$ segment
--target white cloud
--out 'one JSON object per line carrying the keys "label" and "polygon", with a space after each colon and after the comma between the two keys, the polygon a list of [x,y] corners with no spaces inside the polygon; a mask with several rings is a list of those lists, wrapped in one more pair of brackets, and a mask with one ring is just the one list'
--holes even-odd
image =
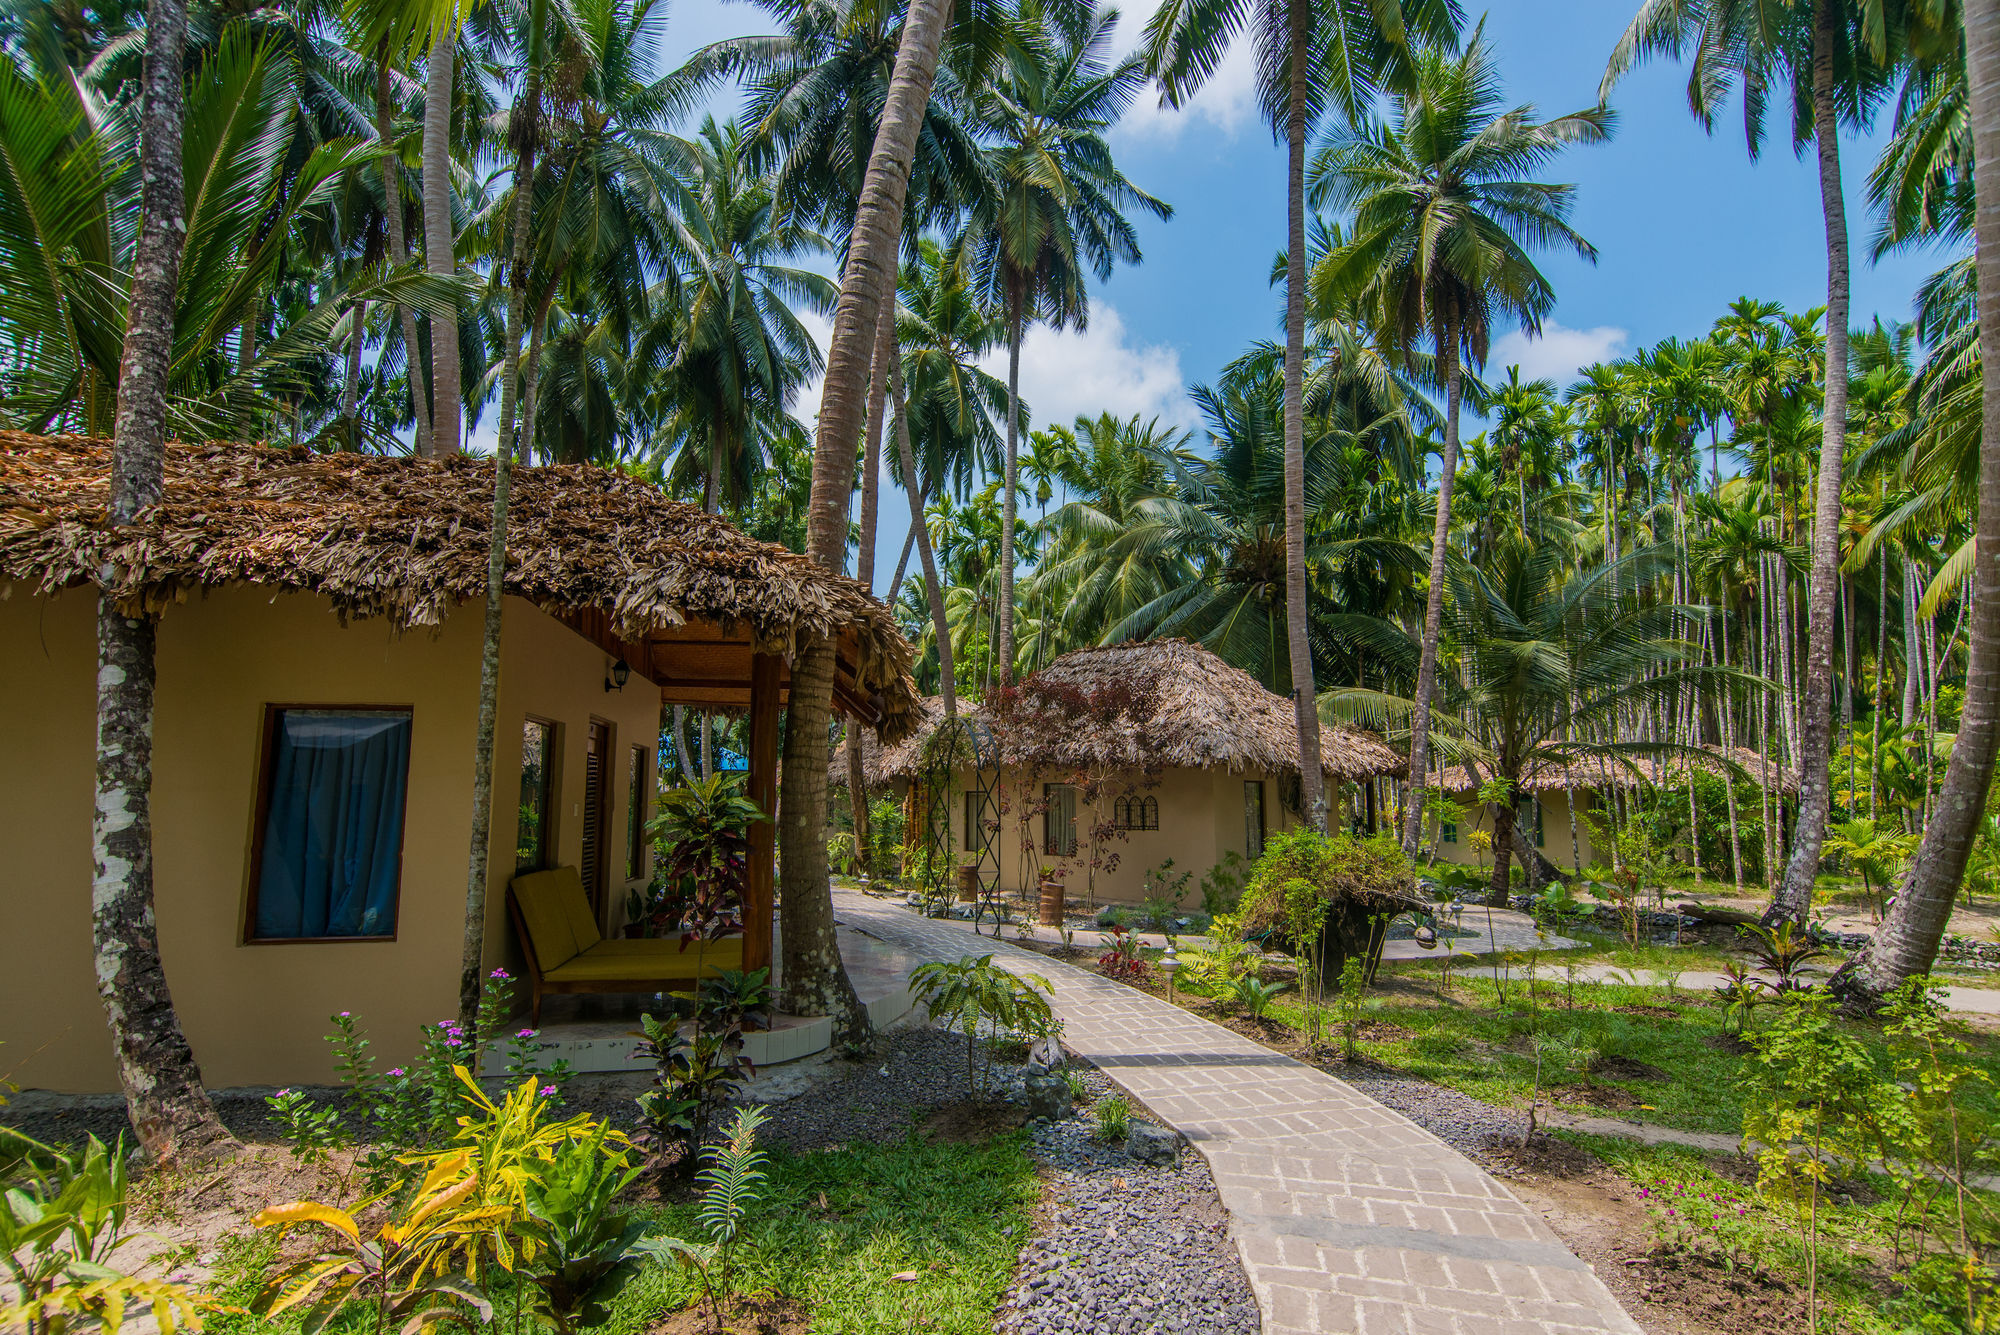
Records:
{"label": "white cloud", "polygon": [[1619,357],[1629,336],[1628,330],[1613,326],[1599,326],[1588,329],[1571,329],[1551,320],[1544,323],[1541,335],[1532,337],[1518,330],[1508,332],[1493,343],[1488,360],[1488,380],[1504,379],[1506,367],[1519,365],[1523,380],[1549,378],[1562,387],[1575,380],[1582,367]]}
{"label": "white cloud", "polygon": [[[1110,412],[1120,417],[1162,418],[1177,425],[1193,427],[1198,419],[1186,394],[1177,351],[1170,346],[1134,344],[1116,308],[1100,304],[1093,308],[1088,329],[1079,333],[1034,326],[1023,341],[1019,392],[1030,409],[1034,426],[1071,422],[1077,415]],[[984,369],[1003,380],[1007,372],[1007,353],[1003,346],[982,359]]]}
{"label": "white cloud", "polygon": [[[1187,103],[1179,109],[1161,106],[1157,85],[1147,84],[1113,130],[1114,137],[1172,141],[1193,120],[1205,121],[1232,138],[1256,113],[1256,71],[1251,40],[1240,33],[1215,71]],[[1122,57],[1140,46],[1145,25],[1159,0],[1141,0],[1129,11],[1122,11],[1112,37],[1113,56]]]}

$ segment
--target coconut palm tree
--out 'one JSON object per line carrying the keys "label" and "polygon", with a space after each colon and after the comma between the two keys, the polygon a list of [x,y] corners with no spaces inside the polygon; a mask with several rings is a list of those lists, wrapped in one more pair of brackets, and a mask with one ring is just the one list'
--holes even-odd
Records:
{"label": "coconut palm tree", "polygon": [[[96,976],[131,1122],[148,1153],[163,1164],[197,1156],[228,1139],[202,1084],[200,1072],[175,1011],[160,955],[153,903],[151,812],[155,624],[151,616],[129,614],[108,592],[100,596],[98,621],[96,789],[92,827],[93,879],[91,898]],[[114,525],[130,524],[164,489],[165,442],[186,209],[182,172],[183,104],[182,64],[187,18],[182,0],[149,0],[139,124],[140,211],[117,394],[109,520]]]}
{"label": "coconut palm tree", "polygon": [[1043,633],[1027,652],[1035,666],[1073,648],[1099,643],[1104,628],[1116,625],[1197,575],[1188,554],[1158,544],[1125,540],[1137,527],[1154,521],[1145,503],[1175,496],[1175,481],[1198,463],[1188,448],[1191,432],[1134,416],[1123,421],[1105,413],[1096,419],[1079,417],[1056,473],[1071,498],[1044,521],[1047,545],[1029,588],[1029,600],[1052,611],[1043,617]]}
{"label": "coconut palm tree", "polygon": [[[1981,383],[1983,427],[1979,455],[1976,547],[1989,557],[1975,565],[1965,698],[1958,733],[1936,806],[1899,892],[1879,932],[1835,979],[1834,988],[1851,1008],[1870,1008],[1905,979],[1928,970],[1934,960],[1979,832],[2000,744],[2000,566],[1990,554],[2000,551],[2000,386]],[[1982,362],[2000,357],[2000,155],[2000,5],[1991,0],[1964,0],[1966,110],[1973,142],[1974,234],[1976,239],[1978,351]]]}
{"label": "coconut palm tree", "polygon": [[[1332,299],[1355,293],[1375,311],[1380,330],[1396,348],[1409,348],[1422,338],[1429,343],[1445,387],[1444,448],[1432,545],[1430,583],[1412,723],[1411,774],[1427,772],[1432,692],[1442,620],[1452,490],[1458,463],[1462,365],[1483,366],[1496,317],[1534,331],[1554,304],[1554,291],[1528,252],[1535,246],[1561,246],[1590,261],[1596,252],[1567,222],[1575,188],[1531,179],[1569,145],[1603,142],[1612,129],[1612,116],[1603,106],[1540,122],[1531,106],[1505,107],[1494,53],[1477,29],[1461,53],[1420,52],[1413,87],[1393,99],[1389,120],[1368,119],[1332,134],[1313,164],[1314,200],[1353,211],[1350,241],[1321,260],[1312,281]],[[1404,814],[1402,838],[1407,851],[1417,847],[1421,804],[1412,802]]]}
{"label": "coconut palm tree", "polygon": [[762,453],[760,435],[782,428],[788,399],[821,365],[818,348],[794,307],[825,314],[836,296],[836,286],[821,274],[789,261],[832,249],[825,237],[780,212],[769,179],[753,169],[742,133],[734,122],[719,126],[709,117],[684,152],[680,169],[688,179],[686,204],[668,231],[668,250],[676,265],[679,307],[667,317],[674,347],[659,390],[675,407],[657,435],[662,448],[679,448],[679,469],[702,477],[703,507],[712,513],[742,503]]}
{"label": "coconut palm tree", "polygon": [[1610,56],[1599,94],[1606,98],[1629,68],[1656,54],[1690,58],[1689,108],[1705,129],[1712,130],[1721,101],[1742,85],[1746,141],[1753,159],[1761,148],[1766,110],[1774,103],[1790,114],[1794,148],[1815,147],[1827,247],[1826,361],[1835,372],[1826,376],[1812,536],[1812,560],[1799,736],[1800,798],[1786,874],[1764,915],[1767,924],[1806,920],[1830,811],[1831,675],[1845,435],[1850,269],[1839,143],[1841,123],[1863,130],[1886,91],[1906,24],[1921,7],[1896,5],[1892,0],[1646,0]]}
{"label": "coconut palm tree", "polygon": [[1018,447],[1020,433],[1019,372],[1022,341],[1030,321],[1082,330],[1088,323],[1087,269],[1104,282],[1118,262],[1138,264],[1141,250],[1125,211],[1142,208],[1160,219],[1171,218],[1171,207],[1131,183],[1115,166],[1105,136],[1147,79],[1137,55],[1113,62],[1105,54],[1119,15],[1106,8],[1074,39],[1054,29],[1035,32],[1014,50],[976,100],[978,121],[997,140],[985,157],[992,185],[976,199],[965,238],[975,254],[982,281],[1007,324],[1008,382],[996,655],[1003,681],[1012,679]]}
{"label": "coconut palm tree", "polygon": [[[371,148],[357,139],[329,141],[288,165],[298,145],[288,131],[297,67],[284,52],[233,25],[198,64],[186,99],[183,141],[188,233],[180,254],[165,405],[167,431],[189,439],[256,433],[274,407],[274,397],[299,391],[344,317],[361,301],[390,297],[436,308],[455,285],[357,268],[297,310],[245,366],[230,345],[243,326],[261,318],[281,271],[282,248],[254,246],[257,232],[273,225],[288,234],[369,161]],[[119,167],[135,150],[123,118],[105,115],[72,78],[29,80],[9,61],[0,63],[0,154],[12,165],[0,182],[0,338],[11,352],[0,409],[10,424],[39,432],[55,427],[102,435],[111,427],[129,311],[123,289],[136,262],[135,233],[114,220],[134,205],[133,180]]]}
{"label": "coconut palm tree", "polygon": [[1246,29],[1256,50],[1261,108],[1274,133],[1283,137],[1287,150],[1286,334],[1284,371],[1285,529],[1290,675],[1301,687],[1295,699],[1301,750],[1302,800],[1309,823],[1324,830],[1326,818],[1307,620],[1305,431],[1306,219],[1305,173],[1307,139],[1327,109],[1357,120],[1380,90],[1411,87],[1416,47],[1455,41],[1460,9],[1455,0],[1168,0],[1155,10],[1146,27],[1146,65],[1161,84],[1163,102],[1183,106],[1219,67],[1229,45]]}

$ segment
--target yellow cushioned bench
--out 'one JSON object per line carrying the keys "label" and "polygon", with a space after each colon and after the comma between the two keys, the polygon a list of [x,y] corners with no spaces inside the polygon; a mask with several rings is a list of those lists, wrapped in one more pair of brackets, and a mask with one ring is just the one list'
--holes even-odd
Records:
{"label": "yellow cushioned bench", "polygon": [[692,992],[698,980],[743,967],[743,941],[741,935],[683,944],[682,938],[605,939],[599,930],[575,867],[563,867],[516,876],[509,886],[509,912],[525,953],[531,990],[531,1020],[538,1027],[541,998],[547,993]]}

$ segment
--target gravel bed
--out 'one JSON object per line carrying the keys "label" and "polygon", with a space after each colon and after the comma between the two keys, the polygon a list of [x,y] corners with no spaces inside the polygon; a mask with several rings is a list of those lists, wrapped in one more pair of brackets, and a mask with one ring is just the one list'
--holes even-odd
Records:
{"label": "gravel bed", "polygon": [[[1189,1148],[1171,1165],[1149,1166],[1128,1159],[1121,1147],[1096,1141],[1089,1109],[1080,1107],[1077,1116],[1032,1125],[1033,1153],[1045,1170],[1049,1194],[1039,1235],[1021,1250],[1016,1280],[1002,1301],[995,1328],[1006,1335],[1177,1333],[1181,1335],[1252,1335],[1261,1328],[1256,1303],[1227,1230],[1227,1218],[1204,1160]],[[1096,1072],[1087,1073],[1093,1102],[1113,1089],[1109,1081]]]}
{"label": "gravel bed", "polygon": [[840,1146],[858,1140],[877,1142],[901,1141],[916,1123],[938,1109],[966,1099],[971,1094],[966,1079],[966,1039],[962,1034],[917,1026],[888,1034],[886,1054],[853,1065],[849,1071],[828,1077],[805,1092],[769,1106],[771,1119],[760,1138],[767,1144],[798,1151]]}
{"label": "gravel bed", "polygon": [[1369,1097],[1412,1120],[1453,1147],[1484,1163],[1490,1152],[1489,1140],[1498,1135],[1518,1137],[1525,1119],[1524,1111],[1496,1107],[1444,1086],[1398,1072],[1361,1063],[1343,1064],[1331,1073]]}

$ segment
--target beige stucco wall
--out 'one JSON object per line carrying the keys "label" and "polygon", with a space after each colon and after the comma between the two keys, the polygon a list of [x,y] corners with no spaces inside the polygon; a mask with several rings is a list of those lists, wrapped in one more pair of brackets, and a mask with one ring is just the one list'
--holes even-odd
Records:
{"label": "beige stucco wall", "polygon": [[[1599,856],[1591,841],[1583,807],[1587,802],[1586,794],[1578,793],[1579,806],[1576,834],[1583,855],[1577,859],[1571,837],[1569,800],[1566,792],[1557,790],[1538,794],[1543,824],[1542,854],[1552,863],[1563,869],[1598,862]],[[1492,854],[1475,848],[1470,837],[1474,830],[1485,830],[1490,836],[1493,826],[1490,810],[1483,803],[1467,802],[1462,805],[1453,840],[1439,840],[1437,846],[1439,859],[1462,865],[1492,865]]]}
{"label": "beige stucco wall", "polygon": [[[398,634],[381,622],[340,623],[320,598],[231,587],[168,609],[160,624],[154,770],[155,894],[162,953],[173,998],[208,1083],[214,1087],[323,1080],[332,1072],[322,1039],[330,1013],[349,1009],[364,1021],[387,1065],[414,1056],[416,1027],[454,1012],[463,917],[482,607],[462,607],[439,631]],[[0,1069],[27,1087],[108,1091],[116,1082],[93,977],[89,901],[94,719],[94,597],[82,590],[43,599],[16,585],[0,603],[0,812],[10,856],[0,886]],[[412,708],[409,792],[395,941],[245,944],[244,920],[266,705],[403,705]],[[510,599],[506,610],[488,940],[489,964],[510,956],[502,893],[512,866],[521,718],[530,711],[562,724],[561,816],[581,802],[585,724],[593,713],[614,723],[613,754],[657,728],[657,696],[635,672],[625,692],[603,692],[605,655],[528,604]],[[612,786],[613,900],[621,896],[625,806],[622,764]],[[580,820],[557,820],[561,860],[574,862],[582,839]]]}
{"label": "beige stucco wall", "polygon": [[[1089,834],[1092,818],[1080,800],[1077,817],[1078,853],[1065,859],[1041,853],[1043,821],[1039,814],[1027,818],[1035,850],[1024,858],[1019,823],[1023,783],[1037,796],[1050,776],[1033,777],[1009,768],[1000,778],[1005,790],[998,841],[1001,885],[1012,892],[1034,883],[1042,864],[1065,868],[1065,892],[1074,899],[1092,898],[1097,903],[1138,903],[1144,895],[1146,874],[1173,858],[1172,874],[1192,872],[1182,903],[1190,909],[1199,907],[1201,878],[1229,852],[1246,853],[1245,781],[1263,783],[1266,837],[1298,823],[1283,807],[1281,781],[1270,774],[1176,768],[1148,777],[1135,770],[1113,774],[1102,784],[1102,820],[1109,822],[1116,797],[1127,791],[1159,801],[1158,830],[1134,830],[1107,838],[1103,851],[1117,854],[1117,866],[1092,872]],[[964,861],[974,856],[965,851],[966,792],[973,775],[957,774],[952,802],[953,850]]]}

